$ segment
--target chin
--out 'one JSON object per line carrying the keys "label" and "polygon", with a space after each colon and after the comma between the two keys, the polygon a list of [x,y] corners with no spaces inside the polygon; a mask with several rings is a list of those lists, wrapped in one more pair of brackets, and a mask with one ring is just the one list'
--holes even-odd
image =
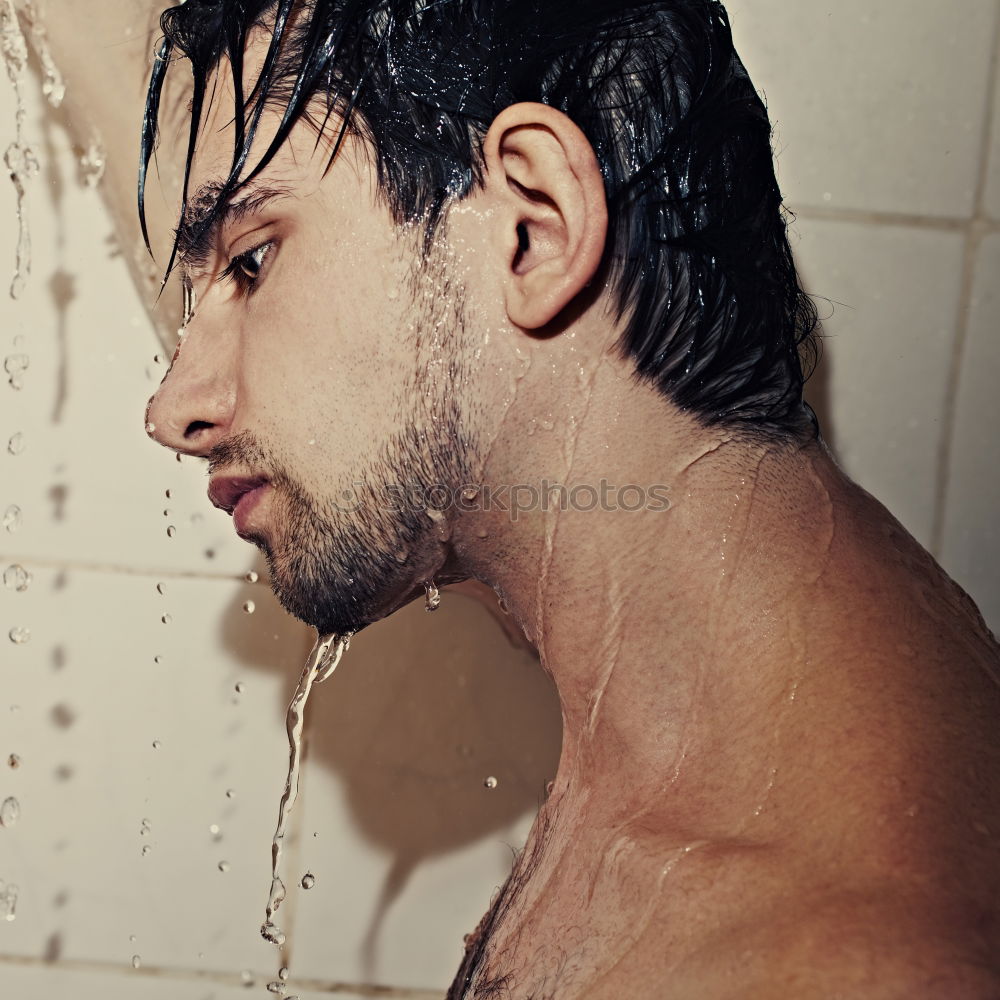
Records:
{"label": "chin", "polygon": [[[426,593],[422,583],[413,579],[413,567],[398,564],[395,560],[366,560],[368,572],[328,567],[321,569],[309,560],[276,556],[268,546],[261,546],[268,561],[272,588],[283,608],[300,621],[314,628],[322,635],[356,634],[366,627],[390,615]],[[373,563],[377,563],[380,572],[373,572]]]}

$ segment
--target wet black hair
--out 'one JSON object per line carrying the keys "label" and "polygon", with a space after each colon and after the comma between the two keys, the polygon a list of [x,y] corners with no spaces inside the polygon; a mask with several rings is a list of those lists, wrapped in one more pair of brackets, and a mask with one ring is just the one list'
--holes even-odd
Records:
{"label": "wet black hair", "polygon": [[[332,115],[338,127],[330,162],[347,132],[360,137],[375,167],[380,195],[398,222],[422,222],[429,241],[451,202],[475,190],[483,178],[482,140],[498,112],[521,101],[543,102],[566,113],[587,134],[601,167],[608,201],[609,227],[604,261],[618,321],[624,323],[618,350],[634,361],[636,375],[706,423],[792,440],[816,433],[815,416],[802,402],[803,368],[816,362],[816,309],[800,286],[786,232],[789,220],[775,176],[768,111],[735,50],[728,15],[718,0],[188,0],[160,17],[164,37],[154,61],[142,131],[138,210],[147,242],[142,190],[156,142],[161,89],[169,65],[184,54],[194,76],[182,213],[189,209],[188,180],[211,72],[225,57],[236,81],[234,152],[230,177],[197,221],[207,228],[226,200],[264,168],[303,116],[322,132]],[[249,88],[242,75],[246,38],[258,26],[270,34],[269,49],[258,78]],[[282,112],[281,126],[258,163],[246,163],[263,107]]]}

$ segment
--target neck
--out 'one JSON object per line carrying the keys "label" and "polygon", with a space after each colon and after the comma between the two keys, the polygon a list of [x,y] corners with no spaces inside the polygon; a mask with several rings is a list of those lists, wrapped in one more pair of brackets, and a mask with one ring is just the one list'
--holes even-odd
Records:
{"label": "neck", "polygon": [[[808,730],[796,700],[801,685],[810,703],[810,724],[838,724],[862,680],[846,671],[831,670],[823,645],[843,625],[844,597],[856,583],[854,528],[845,528],[847,513],[864,507],[865,518],[895,523],[841,474],[820,442],[794,446],[748,443],[727,432],[696,428],[654,394],[629,387],[606,365],[595,378],[585,417],[571,426],[540,430],[523,441],[542,441],[518,452],[518,468],[562,469],[547,480],[567,486],[608,482],[610,503],[586,510],[593,498],[581,489],[572,502],[494,516],[486,539],[462,553],[473,574],[495,588],[534,645],[557,687],[563,714],[563,750],[553,800],[588,801],[588,817],[602,816],[612,826],[643,816],[677,844],[758,835],[789,822],[789,808],[804,817],[815,804],[781,789],[794,787],[797,766],[817,778],[817,760],[796,762]],[[669,509],[611,510],[622,502],[635,507],[640,494],[616,492],[622,484],[667,488]]]}

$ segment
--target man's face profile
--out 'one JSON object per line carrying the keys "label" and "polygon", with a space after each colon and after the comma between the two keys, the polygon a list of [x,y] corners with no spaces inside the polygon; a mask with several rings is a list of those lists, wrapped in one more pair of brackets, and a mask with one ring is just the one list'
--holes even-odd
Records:
{"label": "man's face profile", "polygon": [[[433,496],[432,486],[455,492],[472,477],[474,433],[469,420],[474,379],[465,354],[462,273],[442,246],[420,260],[417,231],[403,231],[376,200],[370,165],[355,142],[345,142],[328,172],[329,145],[300,121],[267,169],[233,198],[213,232],[191,247],[181,235],[182,265],[197,304],[171,369],[148,412],[153,435],[172,448],[208,457],[213,502],[232,511],[238,532],[266,553],[276,592],[288,609],[323,632],[352,632],[412,596],[415,588],[438,573],[444,556],[435,521],[413,503],[387,503],[401,483],[409,487],[408,497]],[[232,157],[231,74],[222,72],[191,173],[191,191],[207,193],[223,177]],[[264,149],[279,116],[266,111],[258,136]],[[199,196],[195,194],[187,228],[196,227]],[[260,37],[247,52],[260,54],[267,44]]]}

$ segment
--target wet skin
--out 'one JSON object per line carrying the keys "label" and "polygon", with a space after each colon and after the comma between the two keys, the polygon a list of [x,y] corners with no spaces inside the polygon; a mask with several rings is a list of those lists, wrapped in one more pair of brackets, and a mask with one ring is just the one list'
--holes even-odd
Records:
{"label": "wet skin", "polygon": [[[350,145],[324,177],[325,155],[302,125],[262,178],[284,193],[223,229],[202,267],[191,272],[199,308],[147,416],[162,445],[210,458],[219,477],[265,477],[263,491],[240,519],[241,531],[268,551],[283,600],[317,626],[360,627],[422,593],[423,580],[479,580],[500,593],[558,686],[564,721],[563,754],[553,788],[499,904],[475,936],[452,997],[663,998],[994,997],[1000,993],[998,897],[1000,654],[971,603],[885,509],[846,478],[819,442],[785,445],[706,428],[634,379],[619,357],[600,266],[607,220],[599,169],[587,141],[569,119],[548,107],[518,104],[499,115],[486,138],[486,183],[452,210],[430,268],[416,268],[412,234],[401,233],[378,201],[366,158]],[[536,509],[519,514],[454,507],[404,518],[337,507],[336,498],[355,480],[376,488],[417,472],[453,487],[529,483],[666,485],[668,510]],[[232,156],[225,75],[195,165],[193,188],[217,177]],[[249,282],[241,286],[215,280],[234,260]]]}

